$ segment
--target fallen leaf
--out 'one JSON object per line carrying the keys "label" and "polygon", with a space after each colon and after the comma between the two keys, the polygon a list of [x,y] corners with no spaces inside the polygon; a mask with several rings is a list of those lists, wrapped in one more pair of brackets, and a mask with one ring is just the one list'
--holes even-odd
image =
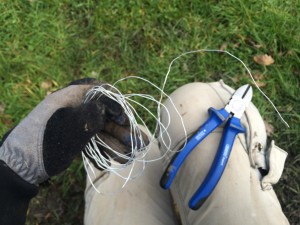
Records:
{"label": "fallen leaf", "polygon": [[236,42],[238,43],[233,44],[233,48],[238,48],[240,44],[241,43]]}
{"label": "fallen leaf", "polygon": [[257,86],[260,87],[265,87],[266,85],[266,83],[265,82],[257,81],[256,82]]}
{"label": "fallen leaf", "polygon": [[255,80],[255,84],[256,83],[258,87],[262,87],[266,86],[266,82],[264,82],[264,76],[261,72],[257,71],[259,72],[256,72],[253,76]]}
{"label": "fallen leaf", "polygon": [[45,90],[47,90],[51,89],[53,84],[52,85],[52,81],[43,81],[42,83],[41,81],[40,87]]}
{"label": "fallen leaf", "polygon": [[268,136],[272,136],[274,132],[274,126],[269,123],[270,122],[264,121],[265,126],[266,128],[266,132]]}
{"label": "fallen leaf", "polygon": [[274,63],[274,59],[270,56],[266,54],[262,55],[257,55],[253,57],[254,61],[258,64],[263,65],[261,66],[266,66],[270,65]]}
{"label": "fallen leaf", "polygon": [[223,43],[220,48],[221,51],[224,51],[227,47],[228,46],[227,43]]}
{"label": "fallen leaf", "polygon": [[259,71],[255,73],[254,72],[253,76],[255,80],[260,80],[264,78],[264,75],[260,72]]}
{"label": "fallen leaf", "polygon": [[252,45],[254,47],[258,49],[262,47],[263,47],[263,45],[255,43],[253,40],[249,39],[248,40]]}

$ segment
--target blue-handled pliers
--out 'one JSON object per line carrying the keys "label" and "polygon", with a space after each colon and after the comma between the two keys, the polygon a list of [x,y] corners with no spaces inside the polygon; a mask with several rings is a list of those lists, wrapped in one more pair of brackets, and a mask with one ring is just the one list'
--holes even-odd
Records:
{"label": "blue-handled pliers", "polygon": [[197,145],[215,129],[227,120],[223,132],[220,144],[214,160],[208,174],[199,188],[192,197],[189,203],[189,207],[194,210],[199,209],[204,202],[214,189],[222,175],[228,160],[235,138],[238,133],[245,133],[245,128],[240,124],[240,119],[252,98],[252,87],[248,84],[236,90],[227,104],[224,108],[217,110],[211,107],[208,111],[210,115],[209,119],[205,122],[195,134],[189,140],[183,149],[174,156],[162,177],[160,183],[165,190],[169,188],[176,174],[186,158]]}

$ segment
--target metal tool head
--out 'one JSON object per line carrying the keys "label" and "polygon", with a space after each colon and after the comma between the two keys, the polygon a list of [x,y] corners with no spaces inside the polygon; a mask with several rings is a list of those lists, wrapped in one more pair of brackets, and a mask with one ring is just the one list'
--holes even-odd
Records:
{"label": "metal tool head", "polygon": [[234,117],[241,118],[246,108],[249,104],[251,101],[253,93],[252,88],[249,84],[242,86],[235,91],[227,105],[226,104],[225,110],[229,113],[233,114]]}

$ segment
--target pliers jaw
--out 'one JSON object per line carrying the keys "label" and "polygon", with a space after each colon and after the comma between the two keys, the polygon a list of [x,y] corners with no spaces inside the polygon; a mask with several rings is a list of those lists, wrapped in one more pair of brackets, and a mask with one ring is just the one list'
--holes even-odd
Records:
{"label": "pliers jaw", "polygon": [[235,117],[240,119],[242,116],[245,110],[249,104],[252,98],[253,93],[252,88],[249,84],[248,84],[241,87],[235,92],[234,93],[228,103],[225,107],[225,110],[229,113]]}

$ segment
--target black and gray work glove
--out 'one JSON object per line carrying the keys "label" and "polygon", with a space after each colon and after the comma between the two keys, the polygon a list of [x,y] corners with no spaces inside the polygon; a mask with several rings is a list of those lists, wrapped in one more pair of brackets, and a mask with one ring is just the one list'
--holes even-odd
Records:
{"label": "black and gray work glove", "polygon": [[[10,132],[1,146],[0,155],[0,159],[6,163],[15,173],[28,182],[32,184],[38,184],[44,181],[50,177],[61,172],[69,166],[75,156],[84,149],[91,137],[98,133],[109,143],[119,143],[118,150],[126,154],[130,150],[129,146],[121,145],[123,140],[120,136],[120,141],[116,140],[117,136],[113,133],[110,134],[106,132],[112,132],[122,125],[126,125],[127,121],[118,103],[104,96],[97,100],[83,103],[86,92],[96,85],[102,84],[94,79],[83,79],[72,83],[67,87],[53,93],[48,96],[17,126]],[[125,132],[129,132],[129,128],[120,129]]]}
{"label": "black and gray work glove", "polygon": [[[0,189],[0,198],[1,204],[0,209],[7,213],[13,213],[14,205],[18,207],[14,210],[21,210],[19,205],[27,210],[28,200],[21,203],[23,194],[33,197],[37,191],[32,189],[32,187],[65,170],[70,164],[76,155],[85,149],[86,145],[92,137],[98,132],[108,145],[112,144],[114,148],[125,154],[130,152],[130,147],[124,143],[124,136],[129,130],[128,122],[119,104],[112,100],[102,97],[96,101],[91,101],[87,103],[83,103],[87,91],[94,86],[102,83],[93,79],[83,79],[72,83],[67,87],[48,95],[38,106],[11,131],[5,136],[0,147],[0,177],[7,180],[1,180]],[[105,149],[103,149],[103,154],[105,154]],[[18,189],[18,185],[23,188]]]}

